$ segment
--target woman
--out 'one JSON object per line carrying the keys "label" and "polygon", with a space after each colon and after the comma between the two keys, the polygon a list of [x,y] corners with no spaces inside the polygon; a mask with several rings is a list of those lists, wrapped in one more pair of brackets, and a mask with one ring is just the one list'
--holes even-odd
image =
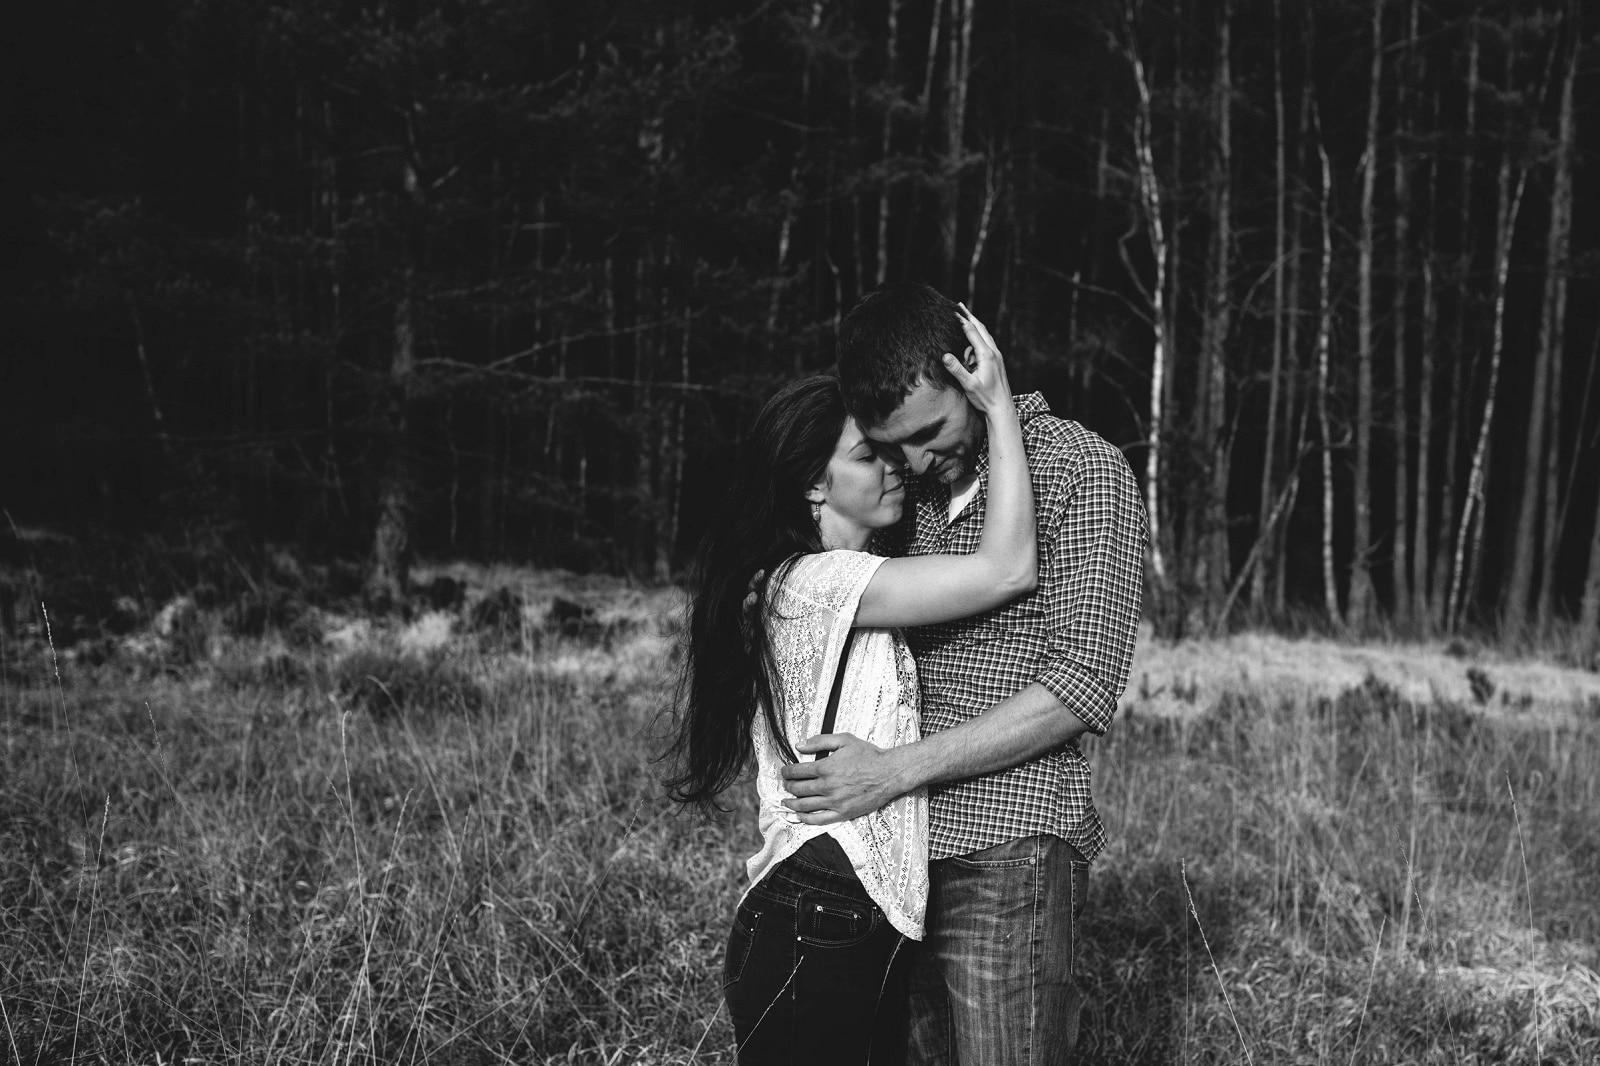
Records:
{"label": "woman", "polygon": [[[986,329],[962,307],[961,326],[970,344],[967,364],[946,353],[944,367],[986,421],[990,465],[984,532],[975,554],[887,559],[867,552],[874,535],[900,520],[906,495],[899,470],[846,414],[836,379],[818,376],[788,385],[770,400],[755,421],[735,492],[702,546],[690,624],[683,707],[674,749],[682,765],[668,787],[680,802],[710,805],[755,754],[762,848],[748,863],[751,886],[738,908],[726,954],[724,988],[743,1063],[896,1061],[904,1052],[904,998],[895,961],[906,938],[920,939],[927,894],[927,802],[920,790],[854,821],[826,826],[800,825],[783,805],[782,764],[795,759],[794,744],[819,732],[836,686],[837,730],[886,748],[918,739],[919,696],[914,662],[896,627],[942,622],[986,611],[1034,589],[1037,568],[1033,502],[1021,431],[1002,361]],[[745,611],[746,591],[759,573],[768,574],[762,611]]]}

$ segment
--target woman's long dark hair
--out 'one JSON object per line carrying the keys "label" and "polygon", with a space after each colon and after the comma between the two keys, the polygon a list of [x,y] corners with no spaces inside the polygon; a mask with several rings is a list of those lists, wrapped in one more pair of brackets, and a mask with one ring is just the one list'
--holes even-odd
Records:
{"label": "woman's long dark hair", "polygon": [[740,776],[752,752],[752,730],[757,707],[764,708],[770,730],[788,759],[795,757],[782,729],[772,681],[775,675],[765,610],[744,610],[752,576],[764,570],[766,587],[777,588],[798,556],[823,550],[806,494],[823,476],[847,420],[838,379],[816,375],[785,386],[763,406],[741,451],[739,471],[699,549],[692,573],[689,637],[672,740],[666,755],[673,763],[666,785],[673,800],[712,809],[717,796]]}

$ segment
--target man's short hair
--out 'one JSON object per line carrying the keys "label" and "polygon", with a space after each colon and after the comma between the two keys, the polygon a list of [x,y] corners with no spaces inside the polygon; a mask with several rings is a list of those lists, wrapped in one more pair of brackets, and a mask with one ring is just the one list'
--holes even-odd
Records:
{"label": "man's short hair", "polygon": [[959,321],[957,304],[928,285],[908,282],[885,285],[868,293],[841,321],[838,340],[839,375],[847,409],[860,423],[874,424],[888,417],[917,385],[925,381],[941,389],[959,387],[941,363],[945,352],[960,356],[968,345]]}

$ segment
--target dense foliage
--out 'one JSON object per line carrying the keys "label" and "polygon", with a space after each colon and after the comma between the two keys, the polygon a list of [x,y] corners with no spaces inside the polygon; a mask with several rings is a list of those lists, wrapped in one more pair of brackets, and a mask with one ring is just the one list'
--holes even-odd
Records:
{"label": "dense foliage", "polygon": [[1378,612],[1452,625],[1471,607],[1542,619],[1579,610],[1597,495],[1593,400],[1596,220],[1592,198],[1594,63],[1580,4],[1314,0],[1130,0],[1089,4],[955,0],[606,1],[163,0],[139,4],[37,4],[9,43],[5,306],[11,352],[0,366],[0,430],[11,455],[1,494],[16,521],[142,527],[218,515],[257,538],[374,560],[374,592],[398,590],[408,554],[471,555],[668,576],[681,564],[718,495],[742,422],[782,379],[829,365],[838,317],[875,283],[904,277],[932,281],[991,321],[1020,382],[1124,448],[1146,486],[1157,533],[1151,581],[1171,625],[1213,624],[1239,602],[1271,614],[1305,601],[1358,624]]}

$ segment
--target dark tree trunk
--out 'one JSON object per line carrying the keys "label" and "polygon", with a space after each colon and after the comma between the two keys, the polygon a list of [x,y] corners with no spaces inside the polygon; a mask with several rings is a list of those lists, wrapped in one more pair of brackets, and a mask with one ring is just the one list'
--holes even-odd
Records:
{"label": "dark tree trunk", "polygon": [[416,300],[414,267],[423,194],[417,166],[408,159],[403,167],[402,238],[404,264],[399,273],[393,314],[391,355],[382,416],[383,458],[378,486],[377,517],[365,587],[367,598],[380,607],[392,608],[402,603],[407,589],[411,547],[413,473],[410,452],[410,427],[416,368]]}
{"label": "dark tree trunk", "polygon": [[1363,157],[1358,289],[1359,310],[1356,407],[1355,412],[1355,464],[1353,480],[1354,535],[1347,616],[1350,624],[1359,629],[1367,623],[1373,600],[1371,573],[1372,534],[1371,527],[1371,446],[1373,415],[1373,354],[1375,345],[1374,302],[1375,202],[1383,46],[1382,20],[1383,0],[1372,0],[1370,74],[1366,134],[1366,149]]}
{"label": "dark tree trunk", "polygon": [[[1541,354],[1548,350],[1550,363],[1547,398],[1550,423],[1543,475],[1545,496],[1544,531],[1535,611],[1541,632],[1548,632],[1554,611],[1554,583],[1561,528],[1560,516],[1565,512],[1559,477],[1562,430],[1562,407],[1568,283],[1573,210],[1573,161],[1575,134],[1574,91],[1582,40],[1574,25],[1571,52],[1563,80],[1546,262],[1546,290],[1540,329]],[[1576,16],[1575,5],[1569,9]]]}
{"label": "dark tree trunk", "polygon": [[386,408],[383,424],[386,455],[379,481],[377,518],[366,585],[367,598],[381,608],[393,608],[403,601],[407,588],[410,556],[410,532],[412,505],[412,472],[409,457],[409,412],[415,363],[414,297],[410,290],[411,280],[408,270],[402,277],[402,291],[396,299],[393,321],[393,344],[387,385]]}

